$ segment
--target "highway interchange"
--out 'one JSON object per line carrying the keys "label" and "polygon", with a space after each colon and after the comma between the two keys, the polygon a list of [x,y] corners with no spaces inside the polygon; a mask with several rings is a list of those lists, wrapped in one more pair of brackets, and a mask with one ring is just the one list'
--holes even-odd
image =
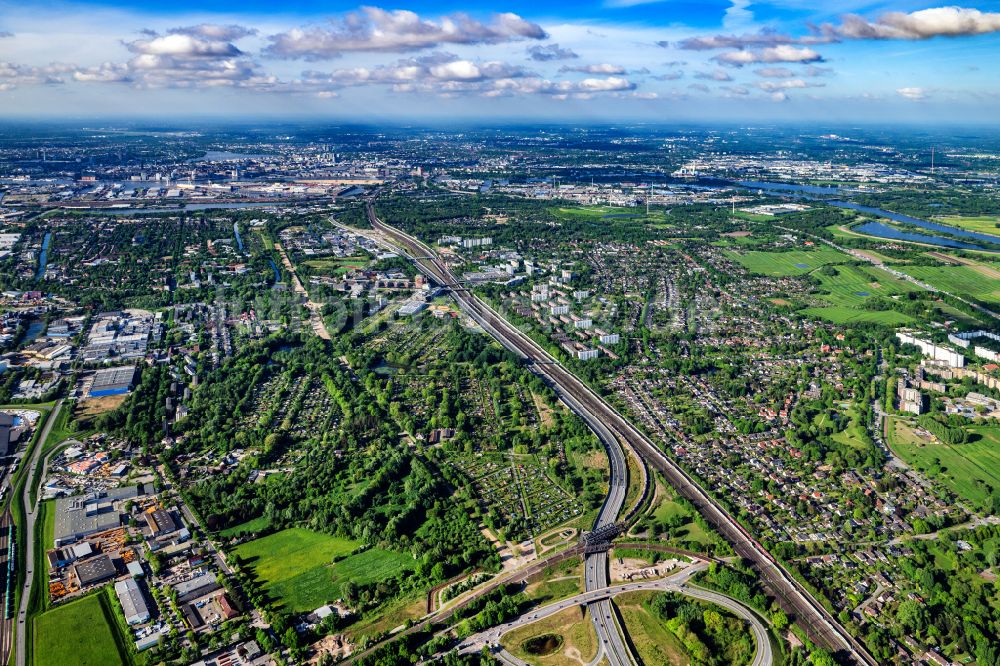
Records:
{"label": "highway interchange", "polygon": [[[594,591],[588,591],[544,606],[511,621],[467,638],[459,649],[459,653],[479,652],[484,646],[495,646],[503,635],[520,627],[533,623],[574,606],[586,604],[591,608],[598,601],[610,602],[612,598],[628,592],[651,591],[673,592],[710,602],[723,607],[748,622],[752,630],[757,648],[751,666],[771,666],[774,657],[767,630],[760,618],[741,604],[729,598],[711,591],[689,586],[687,581],[708,566],[705,562],[698,562],[669,577],[654,580],[610,586]],[[497,656],[502,662],[523,666],[524,662],[503,650],[497,650]],[[600,663],[603,652],[599,650],[591,663]]]}
{"label": "highway interchange", "polygon": [[[449,289],[462,311],[505,347],[531,364],[533,370],[547,380],[565,402],[588,423],[608,449],[612,476],[611,488],[595,529],[609,520],[613,522],[622,505],[614,507],[615,481],[621,482],[622,503],[627,485],[627,472],[619,442],[624,443],[644,461],[661,472],[678,493],[692,502],[701,513],[731,544],[735,553],[751,562],[761,577],[763,584],[785,611],[794,617],[813,642],[843,656],[858,665],[876,666],[877,662],[858,641],[755,540],[732,516],[683,470],[661,452],[654,443],[528,336],[508,322],[477,297],[464,288],[434,251],[421,241],[377,219],[372,198],[367,205],[368,219],[373,228],[387,236],[433,282]],[[604,652],[613,665],[633,663],[619,631],[611,629],[613,613],[593,612]],[[587,591],[606,579],[606,553],[603,558],[588,557]],[[620,469],[616,471],[615,450],[619,453]]]}

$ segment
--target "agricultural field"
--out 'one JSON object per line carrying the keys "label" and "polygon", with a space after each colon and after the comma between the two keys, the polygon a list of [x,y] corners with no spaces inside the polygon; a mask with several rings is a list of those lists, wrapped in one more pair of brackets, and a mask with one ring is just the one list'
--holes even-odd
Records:
{"label": "agricultural field", "polygon": [[[110,666],[116,664],[126,665],[132,663],[124,646],[122,637],[118,634],[112,610],[109,606],[112,602],[106,590],[58,606],[38,616],[34,621],[33,663],[37,666]],[[52,637],[63,637],[56,641]]]}
{"label": "agricultural field", "polygon": [[996,216],[942,216],[933,218],[934,222],[952,226],[969,231],[980,233],[991,234],[1000,237],[1000,217]]}
{"label": "agricultural field", "polygon": [[908,315],[894,311],[867,311],[844,306],[832,306],[828,307],[814,307],[802,309],[798,313],[811,317],[821,318],[836,324],[858,323],[862,322],[869,323],[877,323],[895,326],[911,323],[915,320]]}
{"label": "agricultural field", "polygon": [[753,273],[775,277],[803,275],[829,264],[841,264],[853,261],[850,257],[838,251],[826,246],[820,246],[811,250],[795,250],[783,252],[752,251],[743,253],[729,252],[729,256]]}
{"label": "agricultural field", "polygon": [[952,446],[922,437],[903,419],[893,418],[888,429],[888,439],[893,451],[909,464],[940,482],[952,492],[979,507],[990,509],[992,505],[988,487],[1000,490],[1000,426],[970,426],[969,431],[977,436],[974,441]]}
{"label": "agricultural field", "polygon": [[[286,610],[297,613],[309,611],[340,597],[343,583],[350,581],[361,585],[391,578],[401,571],[412,569],[414,565],[412,557],[406,554],[378,549],[365,550],[351,555],[361,544],[355,541],[330,536],[302,528],[290,528],[274,534],[242,544],[236,549],[236,553],[249,564],[268,590]],[[334,558],[343,558],[334,563]]]}
{"label": "agricultural field", "polygon": [[992,279],[984,272],[989,267],[961,266],[923,266],[899,265],[898,269],[912,276],[933,286],[959,295],[964,294],[988,303],[1000,304],[1000,280]]}
{"label": "agricultural field", "polygon": [[552,666],[570,663],[590,663],[597,654],[597,637],[585,607],[573,606],[553,615],[511,632],[501,638],[501,644],[515,656],[533,665],[544,666]]}
{"label": "agricultural field", "polygon": [[849,265],[831,267],[836,271],[836,275],[827,275],[822,271],[814,272],[813,276],[821,281],[821,290],[829,293],[821,297],[835,306],[859,307],[869,298],[877,296],[889,297],[919,290],[919,288],[880,269],[863,266]]}

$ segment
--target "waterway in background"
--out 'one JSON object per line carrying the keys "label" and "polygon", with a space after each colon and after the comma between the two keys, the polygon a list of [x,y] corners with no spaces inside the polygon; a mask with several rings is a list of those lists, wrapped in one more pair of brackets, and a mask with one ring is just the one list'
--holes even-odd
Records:
{"label": "waterway in background", "polygon": [[[817,195],[835,195],[842,191],[836,187],[825,187],[754,181],[733,181],[737,185],[747,188],[768,191],[811,200],[822,201],[833,206],[873,215],[902,223],[909,224],[933,232],[990,243],[1000,244],[1000,236],[968,231],[957,227],[936,223],[878,208],[841,200],[819,199]],[[852,228],[856,231],[870,235],[893,240],[904,240],[951,248],[998,252],[998,250],[953,238],[907,231],[878,221],[869,221]]]}
{"label": "waterway in background", "polygon": [[955,227],[932,222],[918,218],[885,210],[844,201],[829,201],[830,205],[884,217],[898,222],[910,224],[931,231],[935,231],[965,238],[993,243],[1000,243],[1000,236],[969,231]]}
{"label": "waterway in background", "polygon": [[83,208],[67,210],[73,210],[98,214],[115,215],[133,215],[167,213],[181,213],[201,210],[224,209],[240,209],[263,208],[285,205],[285,203],[235,202],[233,203],[196,203],[188,204],[183,207],[159,208],[112,208],[108,209],[100,208],[87,209]]}
{"label": "waterway in background", "polygon": [[736,184],[746,188],[769,191],[786,192],[795,192],[816,195],[836,195],[840,193],[840,188],[833,186],[818,186],[777,183],[758,181],[734,181]]}
{"label": "waterway in background", "polygon": [[270,266],[271,266],[274,272],[275,278],[275,284],[281,284],[281,275],[279,270],[277,266],[273,260],[269,259]]}
{"label": "waterway in background", "polygon": [[878,237],[895,240],[902,240],[958,249],[966,249],[991,252],[1000,252],[1000,250],[994,250],[977,245],[953,239],[907,231],[876,221],[869,221],[851,228],[852,231]]}
{"label": "waterway in background", "polygon": [[261,159],[275,157],[275,155],[260,154],[254,153],[239,153],[228,151],[220,151],[208,150],[204,156],[188,161],[191,162],[229,161],[239,161],[255,159]]}
{"label": "waterway in background", "polygon": [[36,275],[36,279],[42,279],[45,273],[47,264],[47,255],[51,240],[51,232],[46,232],[43,241],[39,258],[39,267]]}

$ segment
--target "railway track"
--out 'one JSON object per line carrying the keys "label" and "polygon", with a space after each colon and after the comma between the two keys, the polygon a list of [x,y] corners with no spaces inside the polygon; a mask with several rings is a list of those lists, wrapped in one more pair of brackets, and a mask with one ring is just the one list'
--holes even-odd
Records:
{"label": "railway track", "polygon": [[[591,419],[596,419],[648,464],[661,472],[677,492],[693,503],[699,511],[731,544],[735,553],[751,562],[761,577],[765,586],[786,612],[793,616],[814,643],[841,655],[862,666],[878,666],[878,662],[750,533],[682,469],[662,452],[654,443],[534,341],[465,289],[454,289],[451,294],[463,311],[506,348],[525,360],[560,393],[571,397]],[[428,278],[443,287],[461,287],[447,266],[427,245],[410,235],[382,222],[375,214],[373,200],[367,206],[369,221],[375,229],[390,237]]]}

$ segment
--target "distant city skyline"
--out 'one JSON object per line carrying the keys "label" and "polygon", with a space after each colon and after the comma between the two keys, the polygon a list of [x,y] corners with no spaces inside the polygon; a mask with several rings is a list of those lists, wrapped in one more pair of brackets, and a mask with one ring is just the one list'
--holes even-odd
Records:
{"label": "distant city skyline", "polygon": [[1000,2],[955,6],[913,1],[879,2],[848,0],[818,3],[799,0],[689,2],[646,0],[493,4],[448,2],[366,6],[335,2],[269,3],[265,2],[36,2],[27,7],[0,1],[0,118],[168,117],[305,118],[356,121],[434,122],[490,120],[576,122],[641,121],[996,123],[1000,120],[1000,91],[994,59],[1000,55]]}

